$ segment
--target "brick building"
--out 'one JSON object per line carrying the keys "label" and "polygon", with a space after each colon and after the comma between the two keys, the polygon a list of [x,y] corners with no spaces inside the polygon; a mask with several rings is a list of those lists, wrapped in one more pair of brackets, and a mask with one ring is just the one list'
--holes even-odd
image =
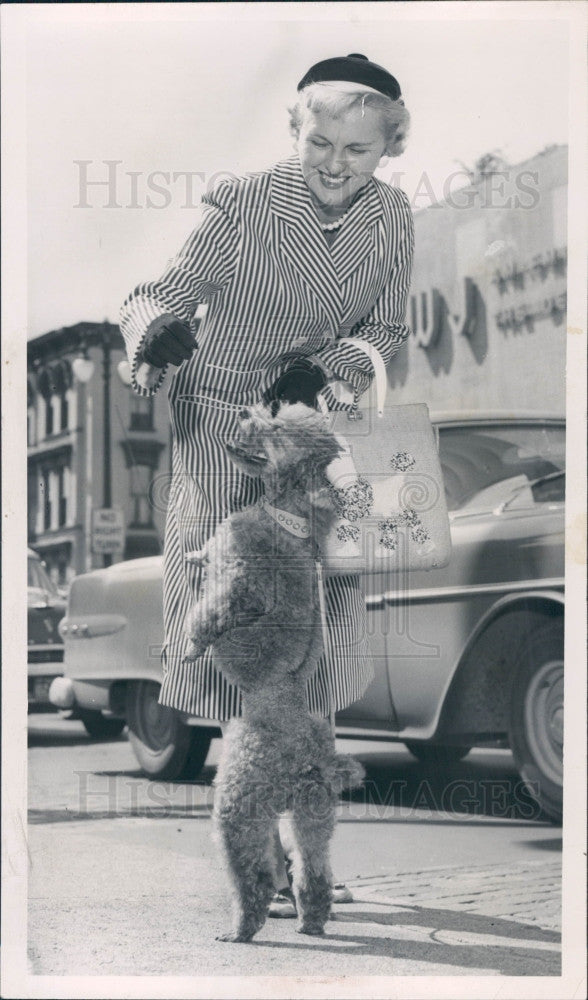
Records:
{"label": "brick building", "polygon": [[[49,332],[27,342],[28,542],[42,555],[55,582],[65,583],[74,575],[105,564],[104,556],[92,548],[92,510],[107,507],[122,513],[123,531],[122,550],[111,555],[113,561],[161,552],[170,457],[168,404],[165,391],[152,399],[140,399],[121,378],[118,370],[125,357],[120,330],[112,324],[80,323],[74,326]],[[110,458],[104,437],[109,424]],[[128,363],[121,366],[122,375],[128,380]],[[110,416],[105,422],[105,406]]]}

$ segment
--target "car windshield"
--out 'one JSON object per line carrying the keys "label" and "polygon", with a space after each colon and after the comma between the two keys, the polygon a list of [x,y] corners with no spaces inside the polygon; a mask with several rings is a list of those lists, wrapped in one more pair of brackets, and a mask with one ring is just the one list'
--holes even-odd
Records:
{"label": "car windshield", "polygon": [[455,510],[468,506],[494,506],[509,499],[514,494],[524,499],[525,492],[532,502],[563,501],[565,484],[565,429],[561,423],[544,424],[515,422],[504,425],[495,424],[447,427],[440,427],[440,456],[449,510]]}
{"label": "car windshield", "polygon": [[53,595],[56,595],[56,589],[39,559],[29,555],[27,563],[28,565],[28,586],[34,588],[42,590]]}

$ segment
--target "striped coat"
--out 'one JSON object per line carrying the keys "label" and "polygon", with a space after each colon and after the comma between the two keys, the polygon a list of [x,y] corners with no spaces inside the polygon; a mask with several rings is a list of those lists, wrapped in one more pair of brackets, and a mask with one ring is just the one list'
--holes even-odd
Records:
{"label": "striped coat", "polygon": [[[209,654],[192,660],[183,629],[189,607],[198,591],[200,569],[185,563],[185,553],[200,548],[224,517],[259,498],[260,484],[233,468],[222,444],[233,436],[240,407],[255,402],[295,356],[317,356],[333,375],[352,384],[357,396],[368,387],[371,377],[369,358],[352,345],[338,343],[338,337],[351,336],[372,342],[388,362],[409,334],[404,318],[413,252],[413,221],[406,194],[373,178],[360,190],[333,244],[329,246],[318,221],[296,155],[269,170],[222,183],[204,197],[202,221],[159,280],[139,285],[122,306],[120,322],[132,366],[134,390],[144,395],[156,392],[165,377],[165,369],[146,375],[137,362],[141,341],[150,320],[166,312],[192,325],[197,304],[207,303],[206,315],[197,332],[198,350],[174,372],[169,389],[173,439],[173,466],[165,537],[163,681],[161,703],[208,718],[224,720],[239,712],[239,692],[215,672]],[[357,577],[328,580],[327,607],[333,665],[330,671],[323,661],[308,686],[311,710],[327,715],[331,697],[339,709],[360,698],[370,680],[363,594]]]}

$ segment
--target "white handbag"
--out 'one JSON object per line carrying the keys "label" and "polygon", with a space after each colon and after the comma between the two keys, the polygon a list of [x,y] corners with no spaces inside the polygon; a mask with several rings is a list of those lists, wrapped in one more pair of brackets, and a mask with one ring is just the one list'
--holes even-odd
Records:
{"label": "white handbag", "polygon": [[329,468],[328,475],[334,490],[339,517],[322,550],[323,565],[327,574],[363,573],[439,567],[448,564],[451,550],[450,528],[436,438],[425,403],[385,406],[387,383],[386,369],[382,357],[372,345],[356,339],[341,338],[367,353],[375,369],[375,379],[354,412],[332,411],[327,417],[344,450]]}

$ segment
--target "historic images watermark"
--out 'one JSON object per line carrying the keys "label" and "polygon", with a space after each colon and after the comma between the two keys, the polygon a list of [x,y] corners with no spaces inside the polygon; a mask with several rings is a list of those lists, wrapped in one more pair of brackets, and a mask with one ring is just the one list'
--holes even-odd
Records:
{"label": "historic images watermark", "polygon": [[[306,813],[318,818],[328,816],[334,804],[339,811],[352,810],[354,818],[391,819],[389,809],[399,810],[403,818],[431,816],[449,820],[458,816],[466,820],[481,816],[499,819],[540,820],[541,811],[536,799],[539,791],[536,782],[531,783],[518,779],[474,779],[458,777],[445,781],[438,778],[376,780],[368,775],[360,787],[345,795],[345,802],[326,786],[319,788],[299,782],[295,787],[283,787],[285,810],[291,810],[294,804],[304,807]],[[214,786],[206,783],[176,783],[153,780],[148,782],[133,780],[121,774],[102,774],[80,770],[74,772],[77,782],[76,808],[68,813],[70,819],[94,817],[106,818],[137,816],[156,819],[183,818],[211,818],[214,806]],[[275,818],[276,787],[261,780],[247,798],[247,806],[257,818],[267,816],[268,822]]]}
{"label": "historic images watermark", "polygon": [[[122,159],[79,159],[73,161],[73,183],[76,194],[73,207],[78,209],[161,210],[172,208],[195,210],[199,207],[202,197],[210,194],[219,183],[236,179],[236,175],[227,170],[208,172],[193,170],[156,170],[150,171],[127,169]],[[492,208],[533,210],[540,200],[538,171],[504,165],[500,162],[488,165],[477,171],[462,167],[448,174],[441,184],[433,182],[426,170],[422,172],[413,190],[407,191],[412,209],[449,207],[455,209]],[[404,171],[390,171],[382,178],[392,187],[403,187]]]}

